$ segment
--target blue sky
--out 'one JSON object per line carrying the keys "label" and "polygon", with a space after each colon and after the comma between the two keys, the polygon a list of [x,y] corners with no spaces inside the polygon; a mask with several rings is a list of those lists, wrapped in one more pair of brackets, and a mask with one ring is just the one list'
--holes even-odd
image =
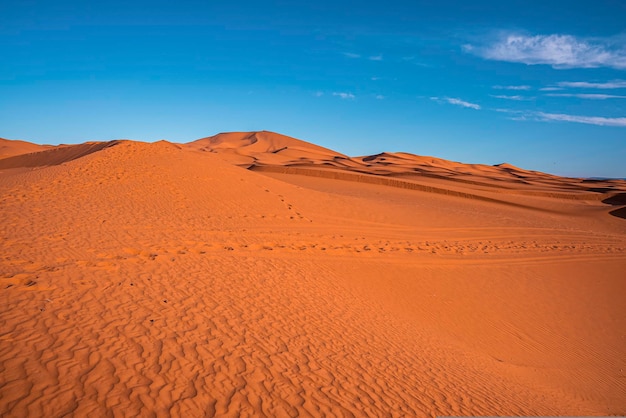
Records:
{"label": "blue sky", "polygon": [[506,162],[530,169],[564,175],[626,177],[626,3],[620,0],[582,1],[564,5],[563,1],[360,1],[239,1],[232,5],[208,1],[72,1],[4,0],[0,4],[0,137],[54,144],[125,138],[147,141],[163,139],[181,143],[226,131],[271,130],[303,139],[355,156],[388,151],[404,151],[470,163],[496,164]]}

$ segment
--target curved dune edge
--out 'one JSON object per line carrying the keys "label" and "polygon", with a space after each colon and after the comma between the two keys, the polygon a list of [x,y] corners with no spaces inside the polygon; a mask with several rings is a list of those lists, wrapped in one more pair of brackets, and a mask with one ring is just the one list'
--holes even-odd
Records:
{"label": "curved dune edge", "polygon": [[358,173],[321,169],[298,167],[268,166],[254,166],[249,169],[255,171],[288,174],[294,174],[338,180],[350,181],[395,187],[404,189],[420,191],[470,199],[529,209],[536,209],[535,207],[514,203],[469,193],[455,191],[449,189],[430,186],[414,183],[393,178],[378,176],[362,173]]}
{"label": "curved dune edge", "polygon": [[622,208],[612,210],[608,213],[611,215],[619,218],[626,219],[626,207],[622,207]]}
{"label": "curved dune edge", "polygon": [[[249,169],[253,171],[303,175],[333,179],[359,182],[382,185],[441,194],[515,206],[532,209],[537,209],[531,206],[513,203],[466,192],[461,192],[445,188],[425,185],[399,179],[395,175],[384,176],[362,172],[358,170],[350,171],[340,171],[335,169],[299,166],[284,166],[252,165]],[[566,193],[502,189],[496,186],[488,185],[497,189],[498,193],[523,195],[559,199],[597,201],[609,199],[620,194],[620,192],[610,193]],[[457,182],[484,185],[478,182],[469,182],[458,179],[449,179],[453,184]],[[439,176],[435,177],[444,178]]]}
{"label": "curved dune edge", "polygon": [[96,142],[74,145],[61,146],[46,150],[31,153],[21,154],[6,158],[0,160],[0,169],[25,168],[31,168],[58,165],[72,161],[113,146],[117,145],[122,141],[116,140],[107,142]]}
{"label": "curved dune edge", "polygon": [[53,147],[48,145],[41,145],[32,143],[25,141],[15,140],[11,140],[0,138],[0,159],[11,157],[17,155],[41,151]]}
{"label": "curved dune edge", "polygon": [[[612,216],[571,216],[460,196],[359,181],[338,181],[318,175],[293,176],[303,183],[296,185],[224,162],[219,155],[162,142],[151,144],[123,141],[71,160],[0,177],[0,411],[9,416],[100,416],[111,415],[265,416],[620,415],[625,412],[626,384],[623,375],[623,272],[626,267],[626,225]],[[592,202],[590,209],[603,208],[601,202]]]}
{"label": "curved dune edge", "polygon": [[[192,142],[185,146],[202,151],[215,153],[229,163],[257,171],[298,174],[357,181],[365,181],[383,185],[408,188],[488,201],[497,201],[523,207],[529,206],[521,202],[509,202],[498,197],[507,194],[513,196],[581,201],[602,201],[626,190],[626,180],[593,180],[565,178],[539,172],[526,170],[506,163],[490,166],[478,164],[464,164],[438,158],[399,152],[385,152],[369,156],[349,157],[324,148],[282,135],[264,131],[260,132],[239,132],[219,134]],[[444,183],[419,184],[412,180],[426,181],[430,179]],[[388,179],[384,180],[371,180],[368,175]],[[328,174],[339,171],[346,174]],[[497,196],[488,196],[489,192]]]}

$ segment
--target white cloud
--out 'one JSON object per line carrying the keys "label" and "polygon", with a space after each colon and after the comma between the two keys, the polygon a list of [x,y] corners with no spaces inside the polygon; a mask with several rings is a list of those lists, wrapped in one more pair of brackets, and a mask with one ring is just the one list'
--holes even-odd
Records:
{"label": "white cloud", "polygon": [[531,88],[530,86],[526,85],[512,85],[506,86],[497,85],[493,86],[493,89],[506,90],[530,90]]}
{"label": "white cloud", "polygon": [[477,110],[481,109],[480,105],[471,103],[457,98],[444,98],[448,103],[468,108],[471,108]]}
{"label": "white cloud", "polygon": [[320,97],[324,95],[324,92],[318,91],[314,93],[315,98],[316,97]]}
{"label": "white cloud", "polygon": [[439,103],[447,102],[447,103],[467,108],[471,108],[476,110],[480,110],[481,106],[477,104],[472,103],[456,98],[442,97],[444,98],[435,97],[431,97],[430,99]]}
{"label": "white cloud", "polygon": [[548,121],[562,121],[604,126],[626,127],[626,117],[613,118],[589,116],[583,116],[563,114],[556,114],[540,112],[536,112],[536,115],[539,120]]}
{"label": "white cloud", "polygon": [[525,101],[532,100],[535,98],[531,97],[516,95],[489,95],[492,97],[500,99],[508,100],[521,101]]}
{"label": "white cloud", "polygon": [[515,110],[509,109],[499,108],[495,108],[494,111],[511,115],[516,115],[507,117],[507,119],[513,120],[516,121],[526,121],[532,118],[531,113],[533,112]]}
{"label": "white cloud", "polygon": [[538,89],[541,91],[559,91],[564,89],[560,87],[559,87],[546,87]]}
{"label": "white cloud", "polygon": [[376,99],[381,100],[385,99],[385,96],[379,94],[375,96]]}
{"label": "white cloud", "polygon": [[474,53],[487,59],[500,61],[524,63],[528,65],[547,64],[557,69],[570,68],[585,68],[608,67],[619,69],[626,69],[626,45],[613,43],[606,40],[592,40],[582,39],[569,35],[562,35],[558,34],[529,36],[516,34],[505,34],[489,44],[482,46],[463,46],[465,51]]}
{"label": "white cloud", "polygon": [[355,58],[353,59],[359,58],[362,56],[359,54],[348,52],[344,52],[343,55],[349,58]]}
{"label": "white cloud", "polygon": [[626,81],[622,80],[615,80],[603,83],[585,82],[560,82],[556,84],[561,87],[576,88],[583,88],[606,89],[613,89],[626,88]]}
{"label": "white cloud", "polygon": [[332,95],[338,97],[339,97],[342,99],[354,99],[355,97],[352,93],[346,92],[333,92]]}
{"label": "white cloud", "polygon": [[588,116],[555,113],[551,113],[532,111],[520,111],[508,109],[494,109],[495,111],[515,115],[509,119],[520,121],[526,121],[531,120],[549,122],[554,121],[578,123],[601,126],[626,127],[626,117],[620,117],[614,118],[610,117]]}
{"label": "white cloud", "polygon": [[626,96],[619,95],[599,94],[573,94],[561,93],[559,94],[546,94],[546,96],[555,97],[572,97],[584,99],[598,100],[615,99],[626,99]]}
{"label": "white cloud", "polygon": [[370,55],[369,60],[374,61],[382,61],[383,59],[382,55],[373,55],[375,56],[371,56]]}

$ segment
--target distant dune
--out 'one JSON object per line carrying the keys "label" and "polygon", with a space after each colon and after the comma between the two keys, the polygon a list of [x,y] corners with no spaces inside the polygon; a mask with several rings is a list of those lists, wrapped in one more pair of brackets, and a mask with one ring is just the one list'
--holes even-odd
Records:
{"label": "distant dune", "polygon": [[113,141],[51,147],[0,139],[0,410],[3,416],[345,416],[626,415],[626,354],[624,300],[626,292],[626,181],[559,177],[503,164],[495,166],[461,163],[403,153],[350,157],[316,145],[271,132],[224,133],[185,144]]}
{"label": "distant dune", "polygon": [[[539,172],[526,170],[505,163],[492,166],[476,164],[464,164],[432,157],[419,156],[407,153],[392,153],[384,152],[376,155],[352,158],[321,147],[279,134],[265,132],[252,132],[223,133],[186,144],[189,148],[215,153],[226,161],[257,171],[296,174],[358,181],[451,194],[519,202],[528,200],[502,195],[519,195],[566,199],[598,201],[626,191],[626,181],[617,180],[591,181],[579,178],[565,178]],[[394,179],[382,181],[380,177]],[[358,173],[366,176],[347,174]]]}
{"label": "distant dune", "polygon": [[10,140],[0,138],[0,159],[16,155],[40,151],[46,149],[48,146],[34,144],[26,141]]}
{"label": "distant dune", "polygon": [[287,165],[297,163],[312,163],[348,157],[331,150],[290,137],[266,131],[260,132],[242,132],[224,133],[191,142],[188,146],[195,149],[218,153],[223,158],[238,165],[249,167],[267,164]]}
{"label": "distant dune", "polygon": [[48,148],[20,147],[7,147],[12,150],[13,155],[7,158],[0,159],[0,169],[21,168],[28,168],[50,166],[62,164],[88,155],[119,143],[121,141],[111,141],[109,142],[93,142],[75,145],[66,145]]}

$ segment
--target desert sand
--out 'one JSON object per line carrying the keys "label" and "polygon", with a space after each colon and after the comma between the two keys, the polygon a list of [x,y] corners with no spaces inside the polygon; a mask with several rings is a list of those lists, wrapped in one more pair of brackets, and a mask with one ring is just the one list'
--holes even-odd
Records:
{"label": "desert sand", "polygon": [[350,157],[306,142],[268,132],[222,134],[185,144],[118,141],[49,147],[4,139],[0,145],[0,416],[268,416],[626,415],[626,181],[565,178],[506,165],[472,165],[403,153]]}

